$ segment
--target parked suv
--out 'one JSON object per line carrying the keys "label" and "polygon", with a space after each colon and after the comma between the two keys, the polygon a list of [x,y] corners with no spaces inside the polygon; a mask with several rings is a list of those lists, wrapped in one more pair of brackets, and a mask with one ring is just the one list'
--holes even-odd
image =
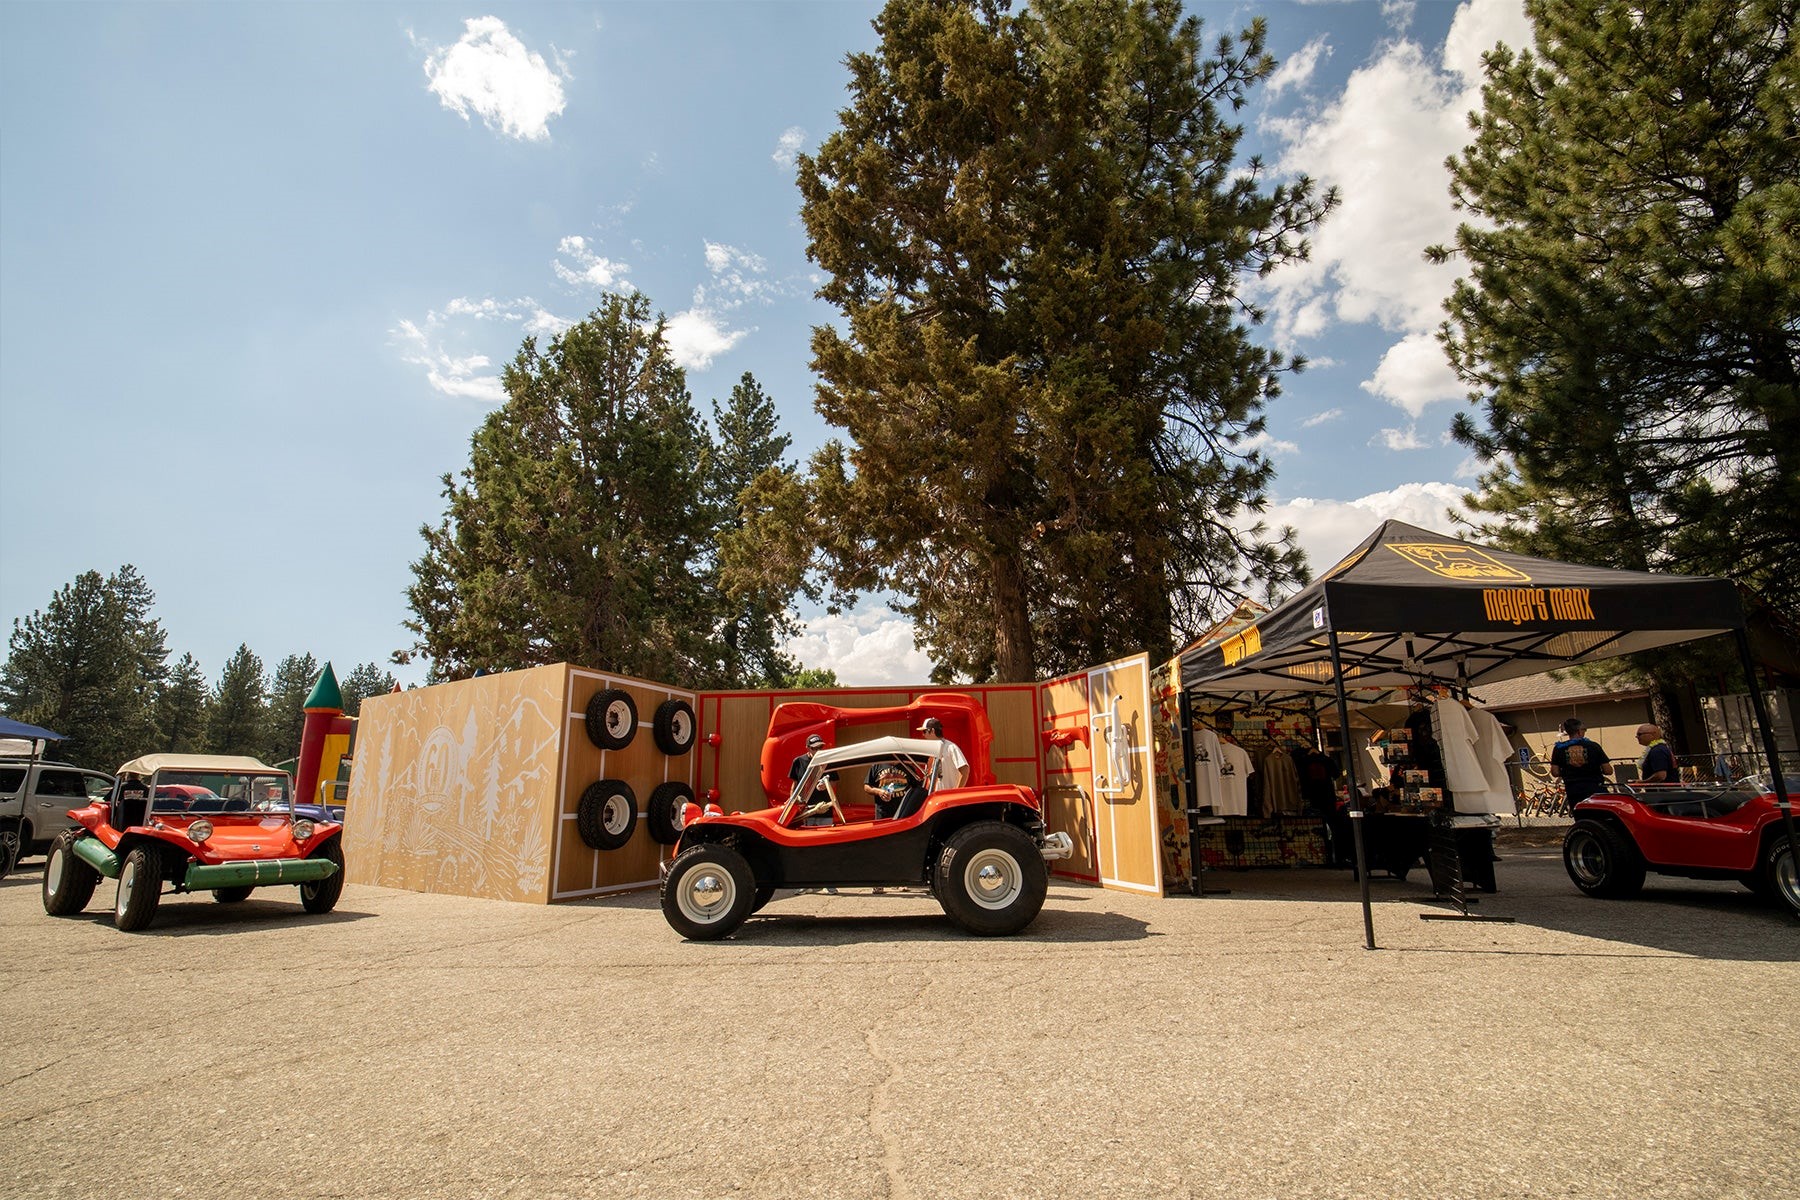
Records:
{"label": "parked suv", "polygon": [[63,831],[78,825],[69,813],[107,795],[113,784],[113,776],[63,763],[17,757],[0,757],[0,834],[15,833],[19,840],[17,859],[46,851],[51,841]]}

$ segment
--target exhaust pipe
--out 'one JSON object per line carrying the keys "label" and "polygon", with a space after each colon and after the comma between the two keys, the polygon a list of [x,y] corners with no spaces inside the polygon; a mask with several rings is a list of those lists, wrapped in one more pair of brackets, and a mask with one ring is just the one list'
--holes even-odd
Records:
{"label": "exhaust pipe", "polygon": [[1071,858],[1075,850],[1070,835],[1065,832],[1056,832],[1045,836],[1040,849],[1044,861],[1052,861]]}

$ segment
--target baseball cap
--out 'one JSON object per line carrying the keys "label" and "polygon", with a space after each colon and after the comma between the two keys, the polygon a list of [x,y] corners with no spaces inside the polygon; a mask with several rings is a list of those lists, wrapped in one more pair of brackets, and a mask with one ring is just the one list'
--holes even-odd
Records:
{"label": "baseball cap", "polygon": [[819,735],[816,734],[808,736],[806,743],[807,750],[815,750],[822,749],[825,744],[823,738]]}
{"label": "baseball cap", "polygon": [[936,734],[941,734],[942,730],[941,724],[937,718],[926,718],[918,728],[918,732]]}

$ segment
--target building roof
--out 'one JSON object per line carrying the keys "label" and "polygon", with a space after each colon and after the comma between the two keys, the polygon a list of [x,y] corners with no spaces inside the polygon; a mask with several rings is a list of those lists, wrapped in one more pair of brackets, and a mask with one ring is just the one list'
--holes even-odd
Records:
{"label": "building roof", "polygon": [[1502,711],[1559,705],[1569,705],[1583,701],[1630,699],[1647,695],[1649,689],[1642,686],[1594,684],[1563,673],[1546,672],[1480,685],[1472,689],[1477,699],[1490,711]]}

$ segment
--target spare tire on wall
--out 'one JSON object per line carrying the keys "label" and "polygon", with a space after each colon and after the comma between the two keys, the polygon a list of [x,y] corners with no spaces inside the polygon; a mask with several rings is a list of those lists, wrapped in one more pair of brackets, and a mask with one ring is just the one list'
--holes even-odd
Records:
{"label": "spare tire on wall", "polygon": [[672,781],[659,784],[651,793],[648,801],[646,817],[651,838],[662,844],[671,845],[678,842],[682,826],[681,816],[683,807],[694,800],[692,789],[685,782]]}
{"label": "spare tire on wall", "polygon": [[585,708],[585,725],[588,738],[597,747],[604,750],[621,750],[630,744],[637,730],[638,718],[635,702],[627,692],[614,688],[605,688],[595,692]]}
{"label": "spare tire on wall", "polygon": [[685,700],[672,698],[658,707],[653,720],[653,735],[658,748],[671,757],[684,755],[691,750],[696,740],[697,728],[693,709]]}
{"label": "spare tire on wall", "polygon": [[588,785],[580,798],[577,811],[577,829],[583,841],[594,850],[609,850],[621,848],[629,842],[637,822],[637,802],[632,788],[621,780],[603,779]]}

